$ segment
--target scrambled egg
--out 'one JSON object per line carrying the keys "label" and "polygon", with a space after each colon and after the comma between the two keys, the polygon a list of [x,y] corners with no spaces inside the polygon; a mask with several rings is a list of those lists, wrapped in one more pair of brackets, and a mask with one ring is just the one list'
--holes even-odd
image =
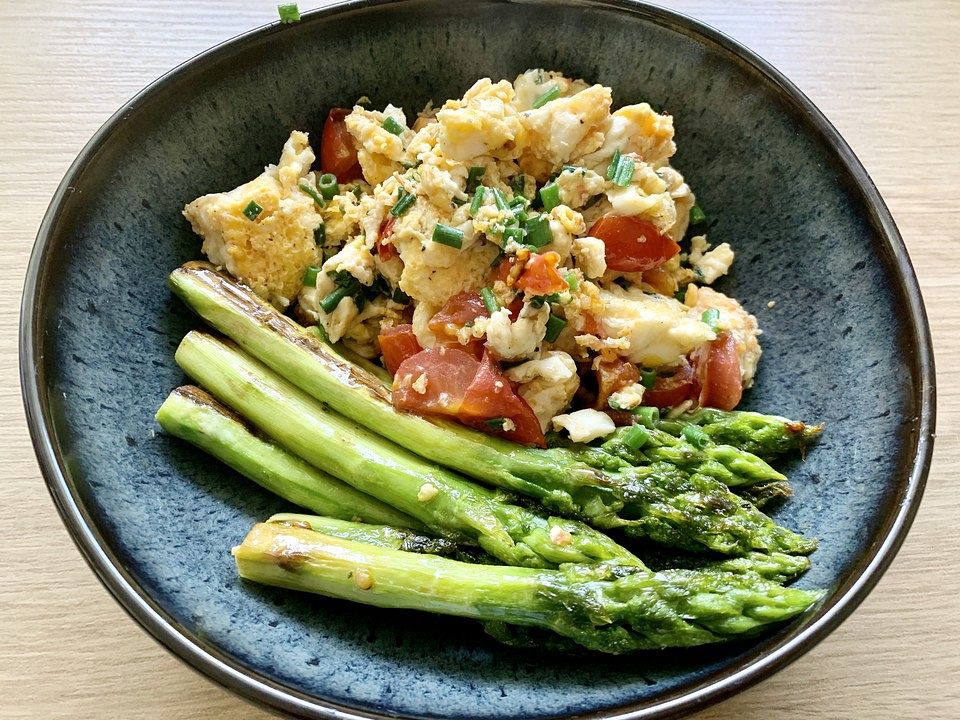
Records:
{"label": "scrambled egg", "polygon": [[[495,305],[458,329],[456,339],[465,346],[479,343],[502,364],[502,369],[537,415],[542,427],[564,428],[575,440],[588,441],[613,431],[609,415],[593,409],[569,412],[584,371],[596,357],[618,357],[647,369],[673,367],[725,331],[737,339],[744,385],[750,387],[760,353],[757,320],[731,298],[705,287],[730,272],[735,253],[725,241],[712,248],[702,234],[687,239],[696,198],[680,172],[669,163],[675,152],[673,118],[643,103],[613,109],[611,89],[543,70],[529,70],[513,80],[480,79],[462,95],[418,113],[411,125],[403,109],[388,105],[382,110],[356,105],[344,120],[364,176],[361,181],[340,185],[333,197],[319,202],[301,187],[316,188],[315,158],[304,133],[293,131],[277,165],[233,191],[200,197],[184,209],[210,258],[282,309],[299,296],[299,317],[323,326],[332,341],[342,341],[367,357],[379,356],[378,335],[383,327],[409,322],[422,348],[450,341],[432,333],[428,323],[454,295],[488,289]],[[657,267],[641,272],[621,272],[595,223],[603,216],[635,216],[651,223],[661,234],[687,247]],[[643,402],[643,385],[617,388],[610,399],[625,411]],[[719,322],[707,324],[702,313],[719,309]],[[538,280],[526,282],[539,257]],[[631,172],[613,174],[618,161]],[[262,209],[251,217],[250,202]]]}
{"label": "scrambled egg", "polygon": [[305,270],[316,261],[318,254],[314,233],[322,221],[314,200],[298,188],[301,182],[313,184],[315,180],[309,170],[315,158],[305,133],[293,132],[284,146],[278,165],[268,165],[260,176],[228,192],[205,195],[188,204],[183,212],[197,234],[203,238],[203,251],[214,264],[225,267],[230,273],[277,307],[284,308],[299,295]]}

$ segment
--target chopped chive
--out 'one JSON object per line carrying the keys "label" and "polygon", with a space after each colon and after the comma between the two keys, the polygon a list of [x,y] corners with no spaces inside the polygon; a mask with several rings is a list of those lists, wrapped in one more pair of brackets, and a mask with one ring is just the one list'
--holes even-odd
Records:
{"label": "chopped chive", "polygon": [[533,109],[539,109],[549,102],[559,98],[561,94],[560,87],[553,85],[535,100],[532,106]]}
{"label": "chopped chive", "polygon": [[494,198],[496,204],[499,209],[504,212],[510,212],[511,210],[510,206],[502,192],[497,188],[491,188]]}
{"label": "chopped chive", "polygon": [[674,298],[681,303],[685,303],[685,299],[687,290],[687,286],[678,289],[674,295]]}
{"label": "chopped chive", "polygon": [[354,194],[355,198],[359,200],[363,197],[364,192],[362,186],[358,185],[355,185],[351,192]]}
{"label": "chopped chive", "polygon": [[252,200],[242,209],[243,214],[251,221],[256,220],[263,210],[263,209],[256,201]]}
{"label": "chopped chive", "polygon": [[538,248],[543,247],[553,242],[553,237],[548,217],[544,215],[540,215],[526,221],[525,226],[527,238],[527,243]]}
{"label": "chopped chive", "polygon": [[482,186],[478,186],[475,191],[469,210],[469,214],[473,217],[478,213],[484,202],[487,189]]}
{"label": "chopped chive", "polygon": [[506,254],[501,247],[501,249],[499,249],[497,254],[491,262],[489,267],[493,268],[498,266],[504,258]]}
{"label": "chopped chive", "polygon": [[579,285],[579,281],[575,273],[571,272],[566,273],[565,278],[569,288],[570,292],[577,292]]}
{"label": "chopped chive", "polygon": [[382,127],[390,133],[399,136],[406,130],[395,118],[388,116],[382,123]]}
{"label": "chopped chive", "polygon": [[323,246],[326,242],[325,224],[321,222],[314,231],[314,239],[315,243],[319,246]]}
{"label": "chopped chive", "polygon": [[319,208],[324,208],[326,204],[325,199],[312,187],[308,183],[302,182],[298,185],[300,190],[312,198]]}
{"label": "chopped chive", "polygon": [[654,370],[643,370],[641,373],[641,383],[644,388],[650,389],[654,387],[657,379],[657,372]]}
{"label": "chopped chive", "polygon": [[545,211],[548,212],[561,204],[560,192],[559,187],[555,182],[550,182],[542,187],[539,192],[541,202]]}
{"label": "chopped chive", "polygon": [[715,308],[710,308],[703,312],[701,319],[712,331],[716,332],[720,315],[720,311]]}
{"label": "chopped chive", "polygon": [[540,295],[532,297],[530,301],[531,306],[537,309],[541,308],[544,304],[559,302],[560,298],[558,293],[553,293],[548,295]]}
{"label": "chopped chive", "polygon": [[416,195],[412,193],[408,193],[402,188],[400,188],[398,194],[398,198],[396,202],[390,210],[390,215],[394,217],[399,217],[412,207],[416,200]]}
{"label": "chopped chive", "polygon": [[523,197],[526,185],[526,176],[522,174],[516,177],[511,184],[511,188],[516,196]]}
{"label": "chopped chive", "polygon": [[523,228],[516,226],[509,226],[504,228],[502,235],[504,245],[511,240],[519,244],[522,244],[525,236],[525,232]]}
{"label": "chopped chive", "polygon": [[287,4],[282,4],[277,6],[278,13],[280,18],[280,22],[286,24],[299,22],[301,18],[299,9],[297,3],[289,3]]}
{"label": "chopped chive", "polygon": [[432,236],[433,242],[457,249],[461,249],[464,235],[462,230],[438,222],[435,226]]}
{"label": "chopped chive", "polygon": [[710,443],[710,439],[706,432],[697,425],[687,424],[682,428],[682,433],[687,441],[697,449],[702,450]]}
{"label": "chopped chive", "polygon": [[317,183],[321,196],[328,201],[330,200],[339,193],[339,185],[336,176],[331,173],[323,173],[318,179]]}
{"label": "chopped chive", "polygon": [[696,204],[690,209],[689,220],[690,225],[697,225],[705,221],[707,217],[705,213],[699,205]]}
{"label": "chopped chive", "polygon": [[488,312],[492,315],[500,309],[500,306],[496,298],[493,293],[492,289],[488,287],[481,288],[480,294],[484,305]]}
{"label": "chopped chive", "polygon": [[547,342],[555,342],[566,325],[567,324],[565,320],[557,316],[551,314],[547,320],[546,331],[544,338]]}
{"label": "chopped chive", "polygon": [[484,421],[484,424],[493,429],[497,429],[502,430],[505,424],[506,418],[502,417],[498,417],[496,418],[492,418]]}
{"label": "chopped chive", "polygon": [[351,289],[348,285],[344,285],[338,287],[320,301],[319,306],[325,313],[330,314],[336,309],[341,301],[350,294]]}
{"label": "chopped chive", "polygon": [[608,167],[606,176],[608,180],[621,187],[626,187],[630,182],[632,178],[635,164],[632,158],[622,155],[619,149],[617,149]]}
{"label": "chopped chive", "polygon": [[317,277],[321,271],[321,268],[314,266],[309,266],[304,273],[303,284],[308,287],[316,287],[316,281]]}
{"label": "chopped chive", "polygon": [[631,427],[623,436],[622,440],[624,444],[632,450],[638,450],[646,445],[650,441],[650,437],[643,425],[636,424]]}
{"label": "chopped chive", "polygon": [[659,422],[659,412],[658,408],[650,406],[642,406],[635,409],[634,413],[638,418],[641,424],[650,429],[654,429]]}
{"label": "chopped chive", "polygon": [[486,167],[482,166],[473,166],[469,169],[466,187],[466,193],[472,193],[477,188],[486,171]]}
{"label": "chopped chive", "polygon": [[408,304],[410,302],[411,298],[399,288],[394,289],[392,294],[392,298],[393,302],[404,305]]}

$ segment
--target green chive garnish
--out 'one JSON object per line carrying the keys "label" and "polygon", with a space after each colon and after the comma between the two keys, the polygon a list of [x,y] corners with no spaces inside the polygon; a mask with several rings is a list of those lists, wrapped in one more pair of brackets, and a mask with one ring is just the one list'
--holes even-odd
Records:
{"label": "green chive garnish", "polygon": [[497,429],[502,430],[504,427],[506,418],[501,417],[493,418],[483,421],[487,426],[493,429]]}
{"label": "green chive garnish", "polygon": [[411,298],[399,288],[394,289],[392,294],[392,298],[393,302],[404,305],[408,304],[410,302]]}
{"label": "green chive garnish", "polygon": [[502,192],[497,188],[491,188],[496,205],[502,212],[510,212],[511,208]]}
{"label": "green chive garnish", "polygon": [[657,379],[657,372],[654,370],[645,370],[641,372],[641,383],[644,388],[650,389],[654,387]]}
{"label": "green chive garnish", "polygon": [[526,185],[526,176],[522,174],[516,177],[513,181],[511,187],[515,196],[524,197],[524,193]]}
{"label": "green chive garnish", "polygon": [[319,246],[325,245],[326,240],[325,225],[322,221],[314,231],[314,236],[315,244]]}
{"label": "green chive garnish", "polygon": [[478,186],[475,191],[469,210],[469,214],[473,217],[478,213],[484,202],[487,189],[482,186]]}
{"label": "green chive garnish", "polygon": [[687,290],[687,286],[678,289],[674,295],[674,298],[681,303],[685,303],[685,299]]}
{"label": "green chive garnish", "polygon": [[462,243],[464,235],[462,230],[441,223],[437,223],[432,234],[432,240],[437,243],[458,249],[462,249]]}
{"label": "green chive garnish", "polygon": [[261,213],[263,209],[256,201],[252,200],[241,210],[245,216],[252,221],[257,219],[257,218]]}
{"label": "green chive garnish", "polygon": [[412,207],[416,200],[416,195],[412,193],[408,193],[401,187],[398,192],[398,199],[390,211],[390,215],[394,217],[399,217]]}
{"label": "green chive garnish", "polygon": [[339,185],[336,177],[331,173],[325,173],[320,176],[317,183],[320,193],[325,200],[330,200],[339,193]]}
{"label": "green chive garnish", "polygon": [[550,182],[542,187],[539,192],[541,202],[545,211],[549,212],[554,208],[561,204],[560,192],[559,187],[555,182]]}
{"label": "green chive garnish", "polygon": [[571,272],[568,272],[565,277],[567,283],[569,288],[570,292],[577,292],[579,285],[579,281],[575,273]]}
{"label": "green chive garnish", "polygon": [[535,100],[532,106],[533,109],[538,109],[540,108],[549,102],[559,98],[561,94],[560,87],[553,85]]}
{"label": "green chive garnish", "polygon": [[557,316],[551,314],[548,319],[546,326],[546,332],[544,338],[547,342],[555,342],[566,325],[567,324],[565,320]]}
{"label": "green chive garnish", "polygon": [[705,221],[707,217],[705,213],[700,206],[695,204],[690,210],[689,219],[690,225],[697,225]]}
{"label": "green chive garnish", "polygon": [[321,208],[325,207],[326,202],[322,196],[312,187],[308,183],[302,182],[298,185],[300,190],[312,198],[317,205]]}
{"label": "green chive garnish", "polygon": [[553,237],[548,217],[544,215],[540,215],[526,221],[525,227],[527,238],[527,243],[538,248],[545,246],[553,242]]}
{"label": "green chive garnish", "polygon": [[406,130],[395,118],[389,116],[382,122],[382,127],[390,133],[399,136]]}
{"label": "green chive garnish", "polygon": [[710,443],[710,438],[703,429],[696,425],[688,424],[683,427],[682,432],[687,441],[697,449],[702,450]]}
{"label": "green chive garnish", "polygon": [[324,312],[328,314],[332,313],[338,306],[341,301],[350,294],[351,287],[345,285],[338,287],[320,301],[319,305]]}
{"label": "green chive garnish", "polygon": [[648,428],[654,429],[660,420],[659,411],[656,407],[648,406],[642,406],[635,409],[634,412],[641,424]]}
{"label": "green chive garnish", "polygon": [[484,305],[488,312],[492,315],[500,309],[500,306],[496,298],[493,293],[492,289],[488,287],[481,288],[480,294]]}
{"label": "green chive garnish", "polygon": [[650,437],[645,428],[641,425],[634,425],[623,435],[622,442],[628,447],[633,450],[638,450],[644,446],[650,441]]}
{"label": "green chive garnish", "polygon": [[516,226],[510,226],[503,229],[502,236],[504,245],[511,240],[519,244],[522,244],[525,236],[525,232],[523,228]]}
{"label": "green chive garnish", "polygon": [[469,169],[466,187],[466,192],[471,193],[475,191],[485,173],[486,169],[484,166],[473,166]]}
{"label": "green chive garnish", "polygon": [[301,18],[297,3],[279,4],[277,8],[280,19],[280,22],[286,24],[299,22]]}
{"label": "green chive garnish", "polygon": [[303,282],[304,285],[310,287],[315,287],[317,277],[321,271],[321,268],[314,266],[309,266],[304,273]]}
{"label": "green chive garnish", "polygon": [[720,315],[720,311],[715,308],[711,308],[703,312],[701,319],[712,331],[717,332],[717,325]]}
{"label": "green chive garnish", "polygon": [[632,179],[635,164],[632,158],[622,155],[619,149],[617,149],[607,170],[607,179],[619,186],[626,187]]}

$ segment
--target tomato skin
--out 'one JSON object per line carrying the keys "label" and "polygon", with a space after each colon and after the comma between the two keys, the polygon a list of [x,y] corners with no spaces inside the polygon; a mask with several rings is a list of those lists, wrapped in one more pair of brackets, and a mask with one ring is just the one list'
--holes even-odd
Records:
{"label": "tomato skin", "polygon": [[[420,352],[404,360],[396,372],[393,387],[393,403],[396,408],[421,414],[454,417],[467,425],[491,434],[495,434],[517,442],[545,447],[545,440],[538,421],[530,406],[515,392],[512,385],[502,374],[497,364],[488,353],[480,362],[465,351],[455,348],[438,346]],[[497,418],[509,418],[515,426],[513,430],[502,430],[488,425],[486,421]],[[422,374],[427,376],[423,394],[412,387]]]}
{"label": "tomato skin", "polygon": [[700,388],[699,403],[701,407],[711,407],[723,410],[732,410],[739,404],[743,391],[740,360],[736,341],[730,333],[723,332],[715,339],[701,348],[695,353],[694,358]]}
{"label": "tomato skin", "polygon": [[589,235],[603,240],[605,244],[605,256],[608,269],[623,272],[637,272],[651,270],[658,267],[678,253],[680,249],[679,245],[670,238],[659,232],[653,223],[636,217],[611,215],[607,214],[598,219],[590,229]]}
{"label": "tomato skin", "polygon": [[350,114],[351,110],[346,108],[331,108],[324,124],[322,135],[320,151],[320,165],[322,173],[331,173],[336,176],[338,181],[342,183],[350,182],[362,178],[362,171],[358,160],[357,151],[352,138],[345,125],[345,117]]}
{"label": "tomato skin", "polygon": [[551,251],[543,254],[535,254],[531,256],[516,282],[517,288],[531,295],[547,295],[568,289],[567,281],[559,274],[557,267],[561,257],[555,252]]}
{"label": "tomato skin", "polygon": [[598,394],[594,407],[599,410],[608,410],[608,402],[611,395],[639,381],[640,377],[640,372],[636,365],[621,358],[617,357],[612,359],[605,359],[595,364],[594,369],[598,386]]}
{"label": "tomato skin", "polygon": [[[460,349],[437,346],[422,351],[404,360],[395,373],[392,391],[392,399],[395,409],[412,411],[418,414],[429,414],[455,416],[459,413],[464,396],[479,371],[480,362],[470,354]],[[412,387],[422,375],[426,375],[426,386],[422,394]]]}
{"label": "tomato skin", "polygon": [[384,364],[391,375],[395,375],[399,367],[406,359],[415,355],[423,350],[413,332],[412,324],[403,324],[382,330],[378,338]]}
{"label": "tomato skin", "polygon": [[395,217],[390,217],[382,223],[380,229],[376,244],[377,254],[384,261],[388,261],[399,256],[399,252],[392,243],[384,243],[384,240],[392,234],[397,220]]}
{"label": "tomato skin", "polygon": [[462,292],[449,298],[443,306],[428,322],[428,327],[435,335],[456,338],[457,332],[466,325],[473,322],[479,317],[489,317],[489,313],[484,304],[482,298],[478,292]]}
{"label": "tomato skin", "polygon": [[683,364],[671,376],[658,376],[655,383],[654,387],[646,390],[643,397],[643,405],[653,406],[659,408],[667,408],[676,406],[687,400],[697,398],[700,391],[697,375],[693,367],[685,359]]}
{"label": "tomato skin", "polygon": [[[538,420],[529,405],[515,392],[511,383],[500,371],[498,366],[488,352],[484,356],[476,377],[466,393],[458,415],[463,422],[491,434],[497,434],[517,442],[545,447],[545,439]],[[501,430],[488,426],[486,421],[495,418],[509,418],[516,427],[511,430]]]}

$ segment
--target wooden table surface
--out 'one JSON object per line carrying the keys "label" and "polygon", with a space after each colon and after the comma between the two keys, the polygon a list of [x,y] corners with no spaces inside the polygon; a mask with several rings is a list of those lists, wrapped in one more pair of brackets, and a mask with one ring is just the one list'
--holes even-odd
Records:
{"label": "wooden table surface", "polygon": [[[955,469],[960,462],[960,310],[958,306],[960,235],[960,3],[956,0],[878,0],[874,2],[684,0],[671,4],[735,37],[764,56],[801,87],[837,126],[871,173],[903,233],[919,277],[934,334],[939,388],[939,435],[924,502],[909,537],[889,572],[859,610],[816,649],[771,679],[697,716],[701,720],[762,717],[767,720],[867,718],[960,719],[960,480]],[[24,2],[2,1],[0,9],[0,453],[5,470],[0,489],[0,713],[1,718],[262,718],[268,716],[188,669],[143,632],[107,594],[84,563],[61,524],[38,471],[25,425],[17,377],[17,326],[23,274],[42,213],[69,163],[100,124],[133,94],[169,68],[217,42],[275,18],[276,1],[176,0],[156,4],[133,0],[75,0]]]}

